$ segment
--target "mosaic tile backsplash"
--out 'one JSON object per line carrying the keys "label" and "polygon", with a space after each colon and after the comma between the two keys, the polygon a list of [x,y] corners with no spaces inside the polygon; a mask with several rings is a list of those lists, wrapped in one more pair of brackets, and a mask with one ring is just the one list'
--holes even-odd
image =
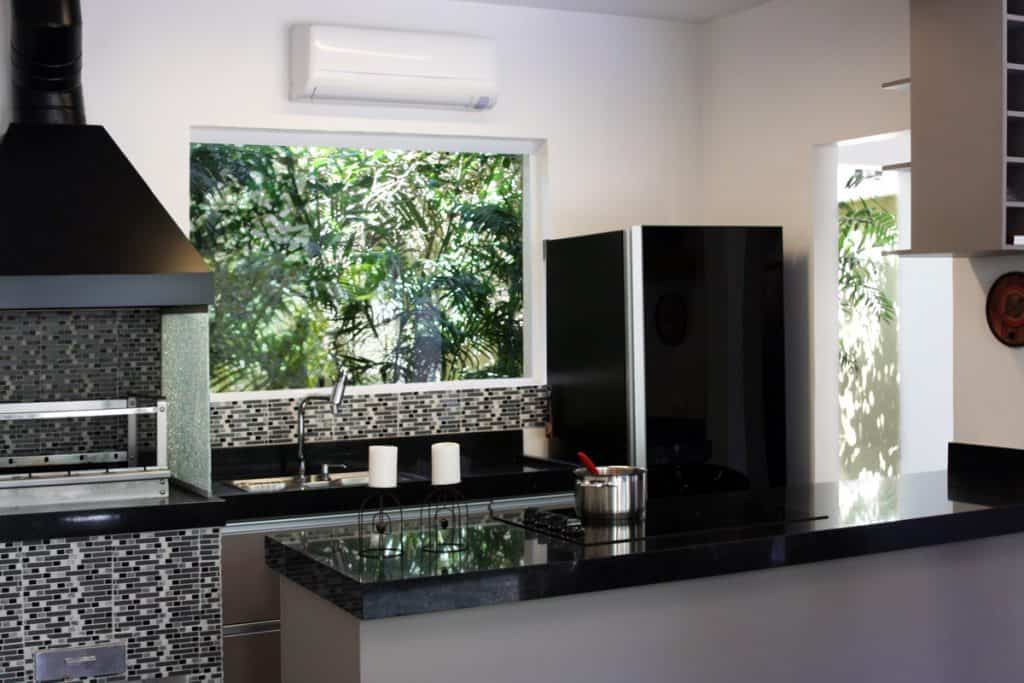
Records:
{"label": "mosaic tile backsplash", "polygon": [[127,677],[103,680],[137,680],[183,675],[190,681],[222,681],[221,631],[220,530],[208,528],[29,542],[0,543],[0,682],[27,683],[34,680],[34,655],[38,650],[122,642],[127,644]]}
{"label": "mosaic tile backsplash", "polygon": [[[0,402],[34,402],[123,398],[130,396],[155,396],[161,392],[161,315],[158,309],[119,309],[114,310],[24,311],[0,311]],[[126,421],[122,418],[101,418],[36,422],[0,423],[0,455],[42,455],[58,453],[123,450],[126,442]],[[151,419],[139,419],[140,448],[155,448],[155,425]]]}
{"label": "mosaic tile backsplash", "polygon": [[[307,440],[317,442],[505,430],[544,426],[548,420],[550,392],[547,386],[396,393],[346,396],[339,416],[333,416],[325,403],[311,403],[306,406]],[[213,448],[220,448],[297,442],[297,399],[271,399],[248,401],[216,402],[211,404],[211,443]]]}

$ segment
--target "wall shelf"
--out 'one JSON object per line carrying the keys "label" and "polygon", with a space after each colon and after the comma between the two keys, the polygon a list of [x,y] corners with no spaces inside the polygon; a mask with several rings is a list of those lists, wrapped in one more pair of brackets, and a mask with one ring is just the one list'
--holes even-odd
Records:
{"label": "wall shelf", "polygon": [[1024,64],[1024,23],[1015,20],[1010,16],[1006,24],[1006,50],[1007,62],[1015,64]]}
{"label": "wall shelf", "polygon": [[1020,70],[1008,69],[1006,76],[1006,98],[1008,111],[1007,116],[1012,118],[1008,112],[1024,112],[1024,70]]}
{"label": "wall shelf", "polygon": [[907,77],[882,83],[881,88],[885,90],[909,90],[911,86],[911,78]]}
{"label": "wall shelf", "polygon": [[1018,117],[1008,116],[1006,131],[1006,151],[1008,163],[1020,163],[1024,162],[1024,118]]}
{"label": "wall shelf", "polygon": [[883,165],[881,170],[885,172],[892,171],[911,170],[912,162],[903,162],[899,163]]}
{"label": "wall shelf", "polygon": [[1006,243],[1004,248],[1018,254],[1024,245],[1015,244],[1015,239],[1024,236],[1024,202],[1007,202],[1006,217]]}

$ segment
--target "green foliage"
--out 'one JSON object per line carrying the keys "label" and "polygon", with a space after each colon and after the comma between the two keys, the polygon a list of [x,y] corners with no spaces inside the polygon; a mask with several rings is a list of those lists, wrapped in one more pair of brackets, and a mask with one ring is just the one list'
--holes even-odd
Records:
{"label": "green foliage", "polygon": [[[893,323],[896,319],[895,303],[884,290],[886,261],[879,253],[883,250],[895,248],[898,236],[896,215],[879,200],[872,198],[839,203],[839,226],[838,255],[840,311],[848,320],[861,313],[882,323]],[[857,371],[860,365],[859,355],[840,338],[840,364],[844,371]],[[865,181],[880,177],[880,172],[868,175],[858,169],[845,185],[849,190],[857,187]]]}
{"label": "green foliage", "polygon": [[216,392],[310,387],[331,383],[341,364],[349,369],[353,383],[388,383],[521,376],[523,368],[522,158],[518,156],[434,152],[195,144],[191,153],[191,238],[216,273],[216,299],[211,318],[211,386]]}

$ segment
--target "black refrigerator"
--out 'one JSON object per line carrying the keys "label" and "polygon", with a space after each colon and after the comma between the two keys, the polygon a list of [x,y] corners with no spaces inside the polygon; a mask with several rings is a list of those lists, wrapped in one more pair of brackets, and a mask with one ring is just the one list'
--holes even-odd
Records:
{"label": "black refrigerator", "polygon": [[547,277],[547,347],[552,416],[552,457],[571,459],[582,449],[599,464],[634,464],[652,469],[652,485],[671,480],[693,492],[756,489],[786,485],[782,229],[777,227],[714,227],[636,226],[624,230],[548,241],[545,246]]}

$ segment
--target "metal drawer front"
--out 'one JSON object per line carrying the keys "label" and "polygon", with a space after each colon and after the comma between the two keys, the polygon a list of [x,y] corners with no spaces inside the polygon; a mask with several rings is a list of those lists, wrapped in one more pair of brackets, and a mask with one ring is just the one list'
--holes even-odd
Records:
{"label": "metal drawer front", "polygon": [[126,645],[121,643],[100,646],[42,651],[35,654],[35,679],[41,683],[55,681],[75,680],[80,678],[119,675],[126,673]]}

